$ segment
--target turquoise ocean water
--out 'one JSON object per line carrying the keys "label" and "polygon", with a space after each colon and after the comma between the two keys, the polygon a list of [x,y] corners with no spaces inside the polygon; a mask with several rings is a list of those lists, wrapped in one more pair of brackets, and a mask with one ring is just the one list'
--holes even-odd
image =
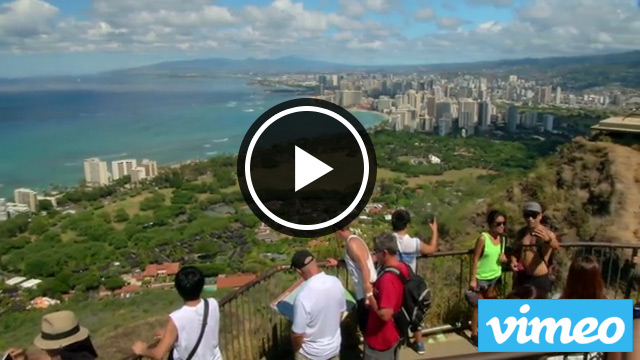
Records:
{"label": "turquoise ocean water", "polygon": [[[265,87],[247,85],[249,78],[195,78],[134,76],[117,78],[105,76],[92,78],[14,86],[0,89],[0,196],[11,200],[14,188],[27,187],[39,191],[48,189],[51,184],[75,186],[83,179],[83,159],[90,157],[98,157],[107,162],[111,172],[111,161],[128,158],[148,158],[158,161],[159,165],[170,165],[192,159],[202,159],[221,154],[236,153],[246,131],[262,112],[279,103],[297,97],[290,93],[265,93]],[[356,116],[366,128],[381,122],[381,115],[355,111]]]}

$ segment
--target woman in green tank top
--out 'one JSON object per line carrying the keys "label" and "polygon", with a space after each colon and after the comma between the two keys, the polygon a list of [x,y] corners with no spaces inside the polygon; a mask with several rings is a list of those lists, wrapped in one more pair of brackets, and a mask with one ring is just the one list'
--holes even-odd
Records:
{"label": "woman in green tank top", "polygon": [[[475,245],[475,249],[471,266],[470,281],[470,291],[478,299],[493,299],[499,296],[498,288],[502,273],[502,264],[507,262],[507,258],[504,253],[506,226],[506,215],[497,210],[493,210],[488,213],[487,220],[490,230],[487,232],[482,232]],[[478,318],[477,300],[473,307],[471,330],[472,340],[477,344]]]}

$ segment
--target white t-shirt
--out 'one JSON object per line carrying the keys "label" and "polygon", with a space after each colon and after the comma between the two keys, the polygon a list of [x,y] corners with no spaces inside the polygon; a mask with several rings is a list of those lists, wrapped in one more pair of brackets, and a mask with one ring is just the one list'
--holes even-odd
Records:
{"label": "white t-shirt", "polygon": [[394,233],[398,243],[399,255],[398,257],[400,261],[402,261],[408,264],[415,273],[416,269],[416,260],[421,254],[420,249],[421,243],[421,239],[412,237],[406,234],[401,236],[396,233]]}
{"label": "white t-shirt", "polygon": [[[348,251],[345,251],[345,262],[347,266],[347,269],[354,284],[354,288],[356,296],[356,300],[360,300],[364,298],[366,294],[364,290],[364,281],[362,272],[358,265],[358,263],[350,257]],[[367,249],[367,258],[366,263],[369,270],[370,278],[370,282],[373,283],[377,280],[377,273],[374,265],[369,251],[365,242],[361,239],[354,235],[352,235],[346,240],[347,248],[349,241],[361,241]]]}
{"label": "white t-shirt", "polygon": [[340,354],[341,336],[340,326],[342,314],[346,309],[346,300],[343,286],[338,278],[322,272],[306,280],[294,301],[292,332],[305,335],[300,353],[311,360],[325,360]]}
{"label": "white t-shirt", "polygon": [[200,302],[197,306],[193,307],[184,305],[179,309],[171,313],[170,317],[178,329],[178,339],[174,345],[173,356],[175,360],[179,360],[186,359],[194,347],[199,336],[204,314],[204,301],[209,301],[209,310],[207,326],[198,349],[194,355],[193,360],[222,360],[222,356],[219,347],[219,328],[220,324],[219,307],[217,302],[213,297]]}

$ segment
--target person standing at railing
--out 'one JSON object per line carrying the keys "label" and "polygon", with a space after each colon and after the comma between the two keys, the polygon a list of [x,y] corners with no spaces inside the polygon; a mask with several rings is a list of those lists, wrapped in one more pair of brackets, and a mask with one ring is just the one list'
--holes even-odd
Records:
{"label": "person standing at railing", "polygon": [[218,303],[214,298],[202,299],[201,295],[204,287],[205,276],[197,267],[187,266],[180,269],[175,276],[175,288],[184,302],[181,308],[171,313],[164,329],[157,333],[158,342],[155,347],[149,349],[146,343],[138,341],[133,345],[132,350],[135,355],[153,359],[162,359],[169,353],[169,359],[176,360],[223,360],[219,346],[219,336],[220,316]]}
{"label": "person standing at railing", "polygon": [[536,202],[527,202],[523,208],[523,217],[527,225],[518,231],[517,238],[514,248],[514,253],[511,257],[510,262],[515,275],[514,284],[514,289],[520,286],[527,284],[533,285],[536,288],[538,297],[542,299],[547,298],[551,288],[550,268],[549,261],[552,253],[560,248],[556,235],[548,228],[541,224],[543,213],[541,205]]}
{"label": "person standing at railing", "polygon": [[345,290],[341,282],[337,277],[326,274],[320,270],[313,255],[308,250],[300,250],[293,255],[291,266],[305,281],[293,304],[292,345],[296,360],[338,360],[342,341],[340,324],[346,311],[346,303]]}
{"label": "person standing at railing", "polygon": [[[408,228],[411,221],[410,213],[404,209],[398,209],[392,215],[391,223],[394,235],[398,243],[399,254],[398,256],[399,260],[409,265],[415,274],[417,258],[421,255],[428,255],[436,252],[438,244],[438,229],[435,217],[428,223],[432,231],[432,235],[430,244],[425,243],[416,237],[411,237],[408,233]],[[410,329],[414,336],[414,341],[413,348],[419,354],[425,354],[425,347],[422,338],[422,327]]]}
{"label": "person standing at railing", "polygon": [[[399,312],[403,305],[404,286],[399,277],[388,271],[380,275],[374,285],[374,296],[376,301],[371,303],[367,328],[364,336],[365,344],[363,360],[398,360],[398,348],[400,341],[400,334],[394,323],[394,315]],[[385,233],[374,237],[374,250],[378,263],[382,268],[395,267],[406,278],[410,276],[409,266],[398,259],[399,252],[397,239],[390,233]]]}
{"label": "person standing at railing", "polygon": [[338,228],[335,233],[337,237],[345,241],[345,261],[349,275],[353,281],[356,301],[356,312],[358,324],[361,334],[365,333],[368,315],[368,307],[370,303],[375,301],[373,294],[373,283],[377,280],[377,275],[369,249],[363,239],[353,234],[348,226],[343,228]]}
{"label": "person standing at railing", "polygon": [[489,231],[482,232],[480,236],[476,241],[474,253],[470,271],[470,280],[468,297],[473,308],[471,326],[471,340],[477,345],[478,327],[478,313],[477,300],[482,299],[496,299],[499,295],[499,287],[502,275],[502,264],[509,262],[504,252],[506,241],[505,235],[507,216],[497,210],[493,210],[488,213],[487,220],[489,227]]}

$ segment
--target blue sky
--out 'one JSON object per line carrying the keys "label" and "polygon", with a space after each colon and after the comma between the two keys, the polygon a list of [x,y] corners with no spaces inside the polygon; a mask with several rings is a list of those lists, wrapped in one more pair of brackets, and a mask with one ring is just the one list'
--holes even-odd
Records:
{"label": "blue sky", "polygon": [[366,64],[387,64],[457,62],[514,58],[576,55],[640,49],[640,11],[636,0],[411,0],[216,0],[0,0],[0,77],[14,77],[65,74],[83,74],[172,60],[211,57],[245,58],[250,57],[273,57],[293,55],[336,62]]}

